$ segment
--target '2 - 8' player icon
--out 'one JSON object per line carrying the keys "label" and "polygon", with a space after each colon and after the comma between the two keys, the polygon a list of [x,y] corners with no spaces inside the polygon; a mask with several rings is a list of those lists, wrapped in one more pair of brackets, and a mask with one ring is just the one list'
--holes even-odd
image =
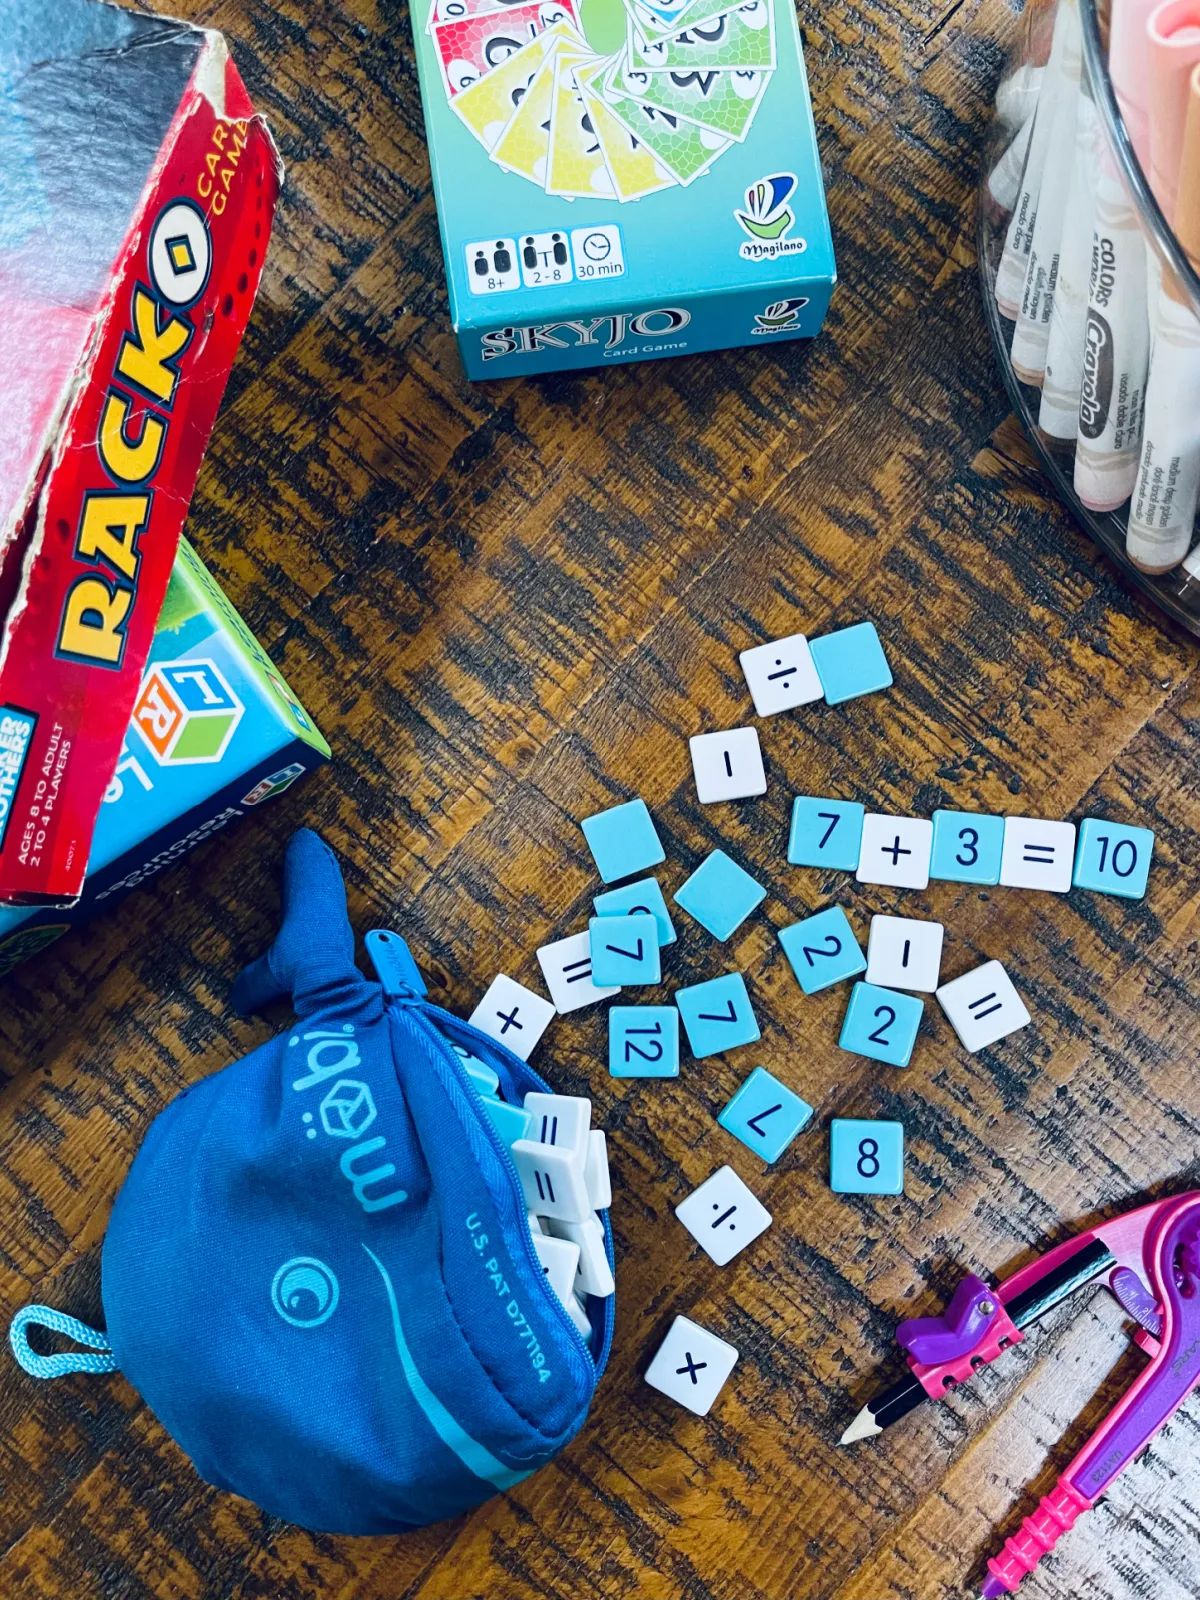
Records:
{"label": "'2 - 8' player icon", "polygon": [[557,232],[550,236],[550,248],[546,249],[533,235],[527,236],[524,241],[522,256],[525,267],[531,271],[540,268],[547,271],[551,265],[565,267],[569,258],[564,237]]}

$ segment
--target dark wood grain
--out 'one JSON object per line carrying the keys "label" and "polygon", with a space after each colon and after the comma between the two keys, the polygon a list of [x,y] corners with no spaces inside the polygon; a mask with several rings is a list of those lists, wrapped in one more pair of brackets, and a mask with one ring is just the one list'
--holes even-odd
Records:
{"label": "dark wood grain", "polygon": [[[835,1440],[893,1360],[896,1318],[937,1309],[963,1271],[1013,1268],[1076,1223],[1200,1180],[1197,651],[1126,590],[1048,497],[993,371],[977,296],[972,205],[988,99],[1016,18],[1000,0],[801,5],[841,278],[819,341],[472,388],[462,380],[450,335],[406,9],[395,0],[176,0],[174,11],[223,29],[282,147],[289,175],[262,292],[190,513],[189,535],[336,747],[336,765],[235,834],[215,841],[5,981],[0,1002],[0,1314],[34,1297],[99,1317],[98,1252],[112,1200],[150,1119],[175,1093],[269,1035],[227,1012],[228,982],[272,932],[281,844],[300,821],[318,825],[344,858],[357,927],[390,920],[413,940],[439,999],[466,1012],[497,969],[536,985],[535,947],[581,926],[596,886],[576,819],[634,791],[647,798],[668,849],[668,891],[718,842],[771,887],[762,911],[719,948],[689,924],[667,962],[670,984],[744,970],[764,1032],[761,1046],[648,1084],[608,1078],[601,1014],[556,1022],[541,1063],[563,1090],[590,1093],[613,1155],[620,1294],[615,1354],[587,1429],[553,1466],[464,1521],[393,1541],[311,1537],[206,1488],[121,1378],[37,1386],[9,1366],[0,1385],[0,1594],[12,1600],[492,1600],[944,1600],[963,1593],[1135,1369],[1115,1307],[1063,1313],[966,1390],[853,1453]],[[1075,817],[1095,809],[1157,830],[1156,868],[1145,904],[986,891],[945,883],[905,896],[786,866],[784,847],[792,793],[834,793],[925,815],[940,804]],[[983,1056],[966,1057],[932,1006],[911,1069],[901,1074],[836,1050],[844,990],[801,996],[774,931],[834,897],[856,921],[894,907],[947,922],[946,972],[998,955],[1032,1005],[1034,1026]],[[1029,1599],[1180,1600],[1197,1594],[1200,1408],[1189,1407],[1027,1586]],[[749,707],[735,655],[749,643],[874,618],[897,671],[888,694],[761,723],[768,796],[711,811],[695,803],[686,736],[746,720]],[[733,1341],[743,1357],[711,1417],[693,1420],[640,1381],[650,1351],[680,1310]],[[690,1248],[672,1206],[727,1160],[773,1211],[773,1229],[725,1270]],[[836,1198],[827,1189],[825,1124],[838,1114],[900,1116],[910,1149],[904,1197]],[[759,1060],[819,1107],[817,1122],[769,1172],[716,1126],[716,1112]]]}

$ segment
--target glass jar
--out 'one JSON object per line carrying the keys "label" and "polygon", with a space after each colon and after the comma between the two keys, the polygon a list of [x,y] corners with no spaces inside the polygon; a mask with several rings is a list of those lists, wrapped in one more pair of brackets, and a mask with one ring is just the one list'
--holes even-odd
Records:
{"label": "glass jar", "polygon": [[[1027,0],[1022,35],[998,87],[978,207],[979,259],[988,324],[1005,385],[1050,481],[1092,537],[1173,618],[1200,636],[1200,530],[1195,526],[1200,475],[1200,219],[1200,37],[1187,38],[1185,0],[1169,0],[1150,15],[1145,0],[1112,0],[1113,14],[1094,0]],[[1179,38],[1171,35],[1175,8],[1180,14]]]}

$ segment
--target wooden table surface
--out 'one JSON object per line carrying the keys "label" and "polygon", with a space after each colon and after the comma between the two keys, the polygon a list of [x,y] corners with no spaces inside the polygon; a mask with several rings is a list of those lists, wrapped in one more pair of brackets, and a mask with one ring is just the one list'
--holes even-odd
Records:
{"label": "wooden table surface", "polygon": [[[675,1082],[611,1081],[600,1012],[558,1020],[539,1058],[562,1091],[591,1094],[613,1156],[619,1284],[616,1349],[586,1429],[556,1463],[468,1519],[395,1540],[314,1538],[207,1488],[120,1377],[37,1385],[8,1364],[0,1384],[0,1593],[8,1600],[285,1600],[317,1594],[357,1600],[938,1600],[963,1593],[1139,1363],[1106,1297],[1053,1321],[967,1390],[853,1452],[835,1448],[841,1430],[895,1363],[896,1318],[937,1311],[964,1271],[1012,1268],[1077,1223],[1198,1182],[1197,648],[1126,589],[1047,495],[1008,410],[990,358],[975,271],[973,198],[986,105],[1016,19],[1002,0],[908,0],[801,7],[841,279],[820,340],[472,388],[462,378],[450,333],[407,13],[399,0],[173,0],[172,10],[222,29],[282,148],[289,175],[262,292],[201,477],[187,531],[335,747],[335,765],[14,974],[0,990],[0,1313],[34,1298],[99,1319],[99,1249],[111,1203],[151,1118],[174,1094],[270,1035],[228,1012],[230,978],[272,933],[281,845],[298,823],[316,824],[344,858],[356,927],[391,922],[412,940],[439,999],[466,1013],[498,969],[536,985],[535,947],[581,926],[596,887],[576,819],[636,792],[651,805],[668,850],[667,889],[721,843],[770,886],[768,901],[725,948],[688,925],[667,963],[671,983],[744,970],[763,1029],[762,1046],[684,1066]],[[831,793],[926,816],[940,805],[1075,818],[1096,811],[1158,831],[1147,901],[982,891],[941,882],[908,896],[785,865],[793,793]],[[774,932],[834,897],[862,932],[875,909],[936,916],[947,924],[946,973],[999,956],[1029,1002],[1034,1026],[980,1056],[965,1056],[933,1004],[910,1070],[881,1068],[834,1047],[846,987],[803,997]],[[1027,1586],[1029,1597],[1182,1600],[1200,1589],[1200,1404],[1191,1404]],[[896,668],[890,693],[761,722],[767,797],[709,810],[696,805],[686,737],[749,719],[738,650],[798,630],[821,632],[869,616]],[[679,1311],[734,1342],[742,1358],[710,1418],[697,1420],[641,1382],[648,1356]],[[876,1201],[829,1193],[825,1126],[832,1115],[900,1117],[909,1134],[906,1194]],[[727,1160],[772,1210],[774,1227],[724,1270],[693,1249],[671,1208]],[[816,1122],[769,1171],[716,1125],[716,1113],[754,1064],[765,1063],[818,1107]]]}

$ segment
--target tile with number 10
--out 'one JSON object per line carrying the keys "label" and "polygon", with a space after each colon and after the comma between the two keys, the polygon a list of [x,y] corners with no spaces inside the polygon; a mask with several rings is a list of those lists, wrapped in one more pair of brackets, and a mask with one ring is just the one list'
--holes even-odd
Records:
{"label": "tile with number 10", "polygon": [[1145,895],[1155,838],[1154,832],[1148,828],[1128,826],[1096,818],[1086,818],[1080,826],[1073,875],[1073,886],[1138,900]]}

